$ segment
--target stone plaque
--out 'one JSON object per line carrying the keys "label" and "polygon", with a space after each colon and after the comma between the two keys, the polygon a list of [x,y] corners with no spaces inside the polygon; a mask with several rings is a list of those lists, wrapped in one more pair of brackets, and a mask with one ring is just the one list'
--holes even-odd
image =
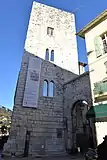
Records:
{"label": "stone plaque", "polygon": [[23,101],[23,106],[27,107],[31,107],[36,108],[38,107],[38,103],[39,89],[40,80],[41,66],[42,61],[41,59],[36,57],[34,58],[30,57],[32,58],[29,58],[29,62],[27,75],[25,89]]}

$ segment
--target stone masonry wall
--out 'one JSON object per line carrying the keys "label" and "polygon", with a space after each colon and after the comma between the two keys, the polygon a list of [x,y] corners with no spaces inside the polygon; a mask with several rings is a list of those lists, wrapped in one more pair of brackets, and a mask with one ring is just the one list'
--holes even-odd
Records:
{"label": "stone masonry wall", "polygon": [[[35,55],[30,54],[27,52],[25,52],[22,60],[21,69],[19,73],[19,75],[16,89],[14,105],[11,130],[9,139],[7,143],[4,148],[4,153],[10,153],[15,152],[16,156],[24,153],[25,144],[26,132],[26,131],[30,131],[31,133],[30,137],[29,152],[30,155],[41,154],[53,153],[58,152],[56,153],[64,152],[65,150],[64,134],[63,125],[63,84],[69,80],[74,78],[78,76],[53,64],[48,61],[43,60],[42,65],[40,80],[38,108],[26,108],[22,106],[23,99],[28,66],[28,59],[31,55],[32,57]],[[55,84],[55,93],[54,97],[43,97],[43,81],[47,79],[49,81],[53,80]],[[57,138],[57,130],[58,128],[62,129],[62,138]]]}
{"label": "stone masonry wall", "polygon": [[71,143],[73,142],[72,135],[72,119],[71,114],[72,114],[71,112],[73,107],[76,102],[81,101],[79,100],[86,101],[88,103],[88,107],[91,107],[92,105],[92,99],[90,85],[89,73],[87,72],[85,72],[85,73],[81,75],[76,78],[73,79],[75,80],[72,80],[64,84],[64,117],[67,117],[67,120],[68,130],[65,136],[66,136],[66,144],[68,149],[71,149],[73,144]]}
{"label": "stone masonry wall", "polygon": [[[75,18],[74,14],[52,7],[42,4],[41,4],[37,2],[33,2],[33,4],[30,18],[27,35],[26,37],[25,48],[26,51],[42,58],[45,59],[45,55],[47,47],[49,50],[49,54],[52,54],[51,53],[51,50],[54,50],[54,63],[59,66],[61,67],[77,74],[79,73],[78,68],[78,55],[77,48],[76,33],[75,22]],[[53,28],[53,35],[48,35],[47,32],[47,27],[49,27]],[[49,56],[49,60],[50,59],[50,55]]]}

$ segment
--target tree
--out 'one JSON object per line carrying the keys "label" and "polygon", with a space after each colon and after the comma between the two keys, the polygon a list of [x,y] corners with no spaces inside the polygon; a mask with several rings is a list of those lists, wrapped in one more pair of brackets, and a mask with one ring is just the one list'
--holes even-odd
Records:
{"label": "tree", "polygon": [[2,135],[3,134],[7,134],[7,130],[8,130],[7,126],[3,125],[1,128]]}
{"label": "tree", "polygon": [[11,125],[11,121],[12,111],[9,109],[4,108],[6,107],[1,107],[0,110],[0,130],[1,134],[7,134],[9,131],[9,129]]}

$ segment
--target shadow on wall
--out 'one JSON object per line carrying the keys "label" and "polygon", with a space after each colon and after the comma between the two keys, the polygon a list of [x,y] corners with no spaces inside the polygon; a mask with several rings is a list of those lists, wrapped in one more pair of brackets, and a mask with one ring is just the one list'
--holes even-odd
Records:
{"label": "shadow on wall", "polygon": [[4,145],[7,141],[9,136],[1,136],[0,139],[0,150],[3,150]]}
{"label": "shadow on wall", "polygon": [[71,111],[72,123],[72,148],[70,152],[72,153],[70,154],[81,152],[79,153],[84,153],[88,151],[88,148],[96,148],[96,138],[95,121],[95,117],[93,117],[94,113],[94,109],[93,112],[93,113],[92,117],[89,117],[89,113],[88,113],[92,107],[90,109],[87,102],[83,100],[77,100],[79,101],[75,102],[73,106]]}

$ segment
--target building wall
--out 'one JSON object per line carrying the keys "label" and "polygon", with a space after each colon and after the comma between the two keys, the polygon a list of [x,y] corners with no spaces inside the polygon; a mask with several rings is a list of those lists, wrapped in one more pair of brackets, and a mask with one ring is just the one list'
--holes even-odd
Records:
{"label": "building wall", "polygon": [[[42,60],[41,74],[40,78],[39,97],[38,104],[37,108],[24,107],[23,104],[23,100],[25,89],[26,78],[28,69],[28,65],[29,57],[33,57],[39,59],[39,58],[27,52],[25,52],[23,58],[21,66],[21,71],[20,69],[18,80],[15,97],[13,113],[11,130],[9,139],[7,143],[4,148],[4,152],[6,152],[10,153],[15,151],[16,155],[25,153],[24,152],[26,133],[26,131],[30,131],[31,133],[30,137],[29,152],[30,155],[39,154],[56,153],[54,152],[61,153],[65,151],[64,133],[63,126],[63,84],[70,79],[71,79],[78,76],[71,72],[70,72],[59,67],[47,61]],[[53,80],[55,84],[55,88],[54,97],[43,97],[43,81],[47,79],[49,83],[52,79]],[[57,138],[57,129],[60,129],[58,128],[62,129],[62,138]]]}
{"label": "building wall", "polygon": [[[85,105],[84,110],[86,110],[85,112],[92,106],[91,91],[90,84],[89,73],[87,72],[83,74],[76,78],[73,79],[75,80],[68,81],[70,82],[64,84],[64,117],[66,117],[68,122],[68,130],[67,132],[65,131],[66,136],[68,137],[67,140],[66,144],[69,150],[70,149],[73,147],[73,140],[74,142],[72,135],[73,137],[73,129],[72,127],[76,125],[71,123],[73,123],[72,118],[72,110],[75,104],[80,101],[86,101],[88,105],[89,106]],[[76,121],[75,122],[76,124]]]}
{"label": "building wall", "polygon": [[[31,13],[28,30],[25,45],[25,50],[44,59],[45,57],[45,53],[47,48],[50,50],[48,51],[54,50],[55,60],[54,58],[54,63],[59,66],[61,67],[77,74],[79,74],[78,67],[78,59],[77,46],[76,37],[75,32],[76,34],[75,25],[75,19],[74,14],[70,13],[42,4],[35,2],[33,2],[32,12]],[[54,28],[53,35],[54,36],[51,36],[47,35],[47,27],[51,27]]]}
{"label": "building wall", "polygon": [[[26,131],[30,131],[29,151],[29,155],[57,154],[65,153],[66,149],[72,149],[72,127],[71,110],[75,102],[79,100],[85,100],[90,108],[91,104],[91,96],[90,89],[89,76],[87,72],[79,76],[73,73],[63,69],[49,62],[42,59],[42,63],[40,77],[39,95],[38,104],[37,108],[31,108],[30,106],[24,107],[23,102],[25,90],[25,86],[26,82],[29,63],[29,57],[40,59],[40,58],[25,51],[23,57],[16,88],[16,91],[14,99],[14,105],[12,118],[12,122],[10,134],[8,141],[4,147],[4,153],[9,154],[14,153],[17,155],[21,155],[24,153],[26,136]],[[54,97],[43,97],[43,84],[44,80],[48,80],[48,82],[54,81],[55,85],[54,93]],[[58,129],[61,129],[62,134],[62,138],[57,138]],[[65,117],[67,117],[68,122],[67,120],[68,132],[65,128]]]}
{"label": "building wall", "polygon": [[107,127],[106,129],[107,124],[106,120],[105,122],[96,122],[95,124],[96,128],[96,132],[98,139],[97,138],[97,143],[98,145],[102,143],[104,141],[103,137],[104,138],[107,133]]}
{"label": "building wall", "polygon": [[[106,72],[106,68],[104,64],[107,60],[107,54],[103,54],[103,55],[97,58],[96,55],[94,40],[94,38],[101,35],[107,31],[107,19],[105,20],[99,24],[94,27],[94,28],[90,30],[85,34],[85,38],[87,51],[88,62],[90,73],[91,84],[92,94],[93,100],[93,104],[97,104],[98,103],[94,103],[94,96],[93,91],[94,87],[94,83],[97,82],[102,81],[105,77],[106,79],[107,74]],[[88,52],[89,52],[91,51],[91,52],[89,55]],[[101,47],[101,44],[100,45]]]}
{"label": "building wall", "polygon": [[[107,60],[107,53],[104,54],[97,58],[96,53],[94,41],[94,38],[98,36],[101,36],[102,34],[107,32],[107,19],[105,19],[105,20],[88,31],[85,35],[86,44],[87,52],[93,51],[88,55],[88,61],[90,73],[91,89],[92,96],[93,100],[93,105],[98,105],[100,103],[107,103],[107,90],[105,86],[105,88],[106,92],[104,94],[102,93],[95,95],[94,91],[95,85],[94,87],[94,83],[99,82],[104,82],[101,84],[107,83],[107,73],[106,66],[104,64]],[[97,145],[103,142],[103,138],[106,134],[106,129],[103,128],[106,128],[107,120],[101,120],[102,118],[99,119],[95,121],[98,121],[95,124],[96,133],[97,141]],[[101,42],[98,46],[99,47],[103,49],[102,44]],[[96,98],[94,97],[97,97],[97,101],[95,101]],[[98,99],[99,97],[99,101]],[[101,51],[102,53],[102,50]]]}

